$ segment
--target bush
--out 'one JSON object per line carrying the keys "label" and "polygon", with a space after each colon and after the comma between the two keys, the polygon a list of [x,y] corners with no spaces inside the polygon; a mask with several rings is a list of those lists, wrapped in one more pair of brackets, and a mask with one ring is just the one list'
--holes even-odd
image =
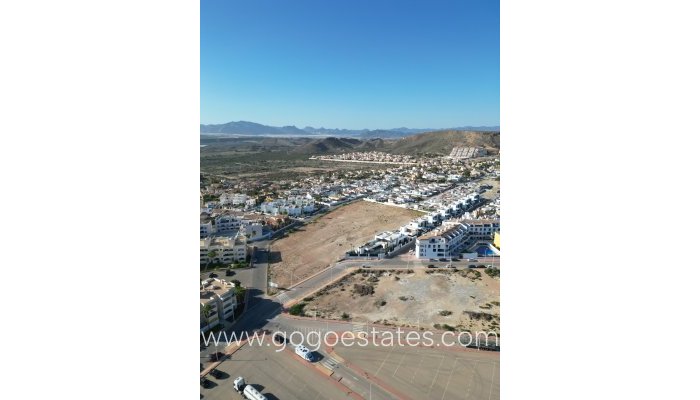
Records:
{"label": "bush", "polygon": [[375,306],[379,308],[380,307],[384,306],[388,303],[383,299],[381,299],[374,302]]}
{"label": "bush", "polygon": [[354,284],[353,291],[361,296],[370,295],[374,294],[374,288],[372,285],[360,284]]}
{"label": "bush", "polygon": [[500,277],[500,269],[494,268],[487,268],[485,271],[486,274],[493,278],[496,277]]}
{"label": "bush", "polygon": [[312,296],[308,297],[306,297],[302,300],[305,302],[310,302],[314,300],[314,297]]}
{"label": "bush", "polygon": [[400,295],[399,300],[403,301],[407,301],[408,299],[409,298],[405,296],[401,296]]}
{"label": "bush", "polygon": [[305,305],[306,307],[306,303],[301,302],[303,303],[298,303],[289,308],[289,313],[290,315],[299,316],[303,316],[305,315],[304,310]]}
{"label": "bush", "polygon": [[443,330],[452,331],[456,331],[456,328],[450,325],[446,324],[442,324],[442,328]]}
{"label": "bush", "polygon": [[452,311],[446,310],[440,310],[438,314],[442,316],[447,316],[452,315]]}
{"label": "bush", "polygon": [[491,321],[492,320],[494,316],[490,314],[483,312],[474,312],[466,310],[462,312],[467,315],[472,319],[479,320],[483,319],[487,321]]}
{"label": "bush", "polygon": [[345,312],[344,311],[342,315],[341,316],[341,318],[344,320],[346,320],[350,319],[350,315]]}

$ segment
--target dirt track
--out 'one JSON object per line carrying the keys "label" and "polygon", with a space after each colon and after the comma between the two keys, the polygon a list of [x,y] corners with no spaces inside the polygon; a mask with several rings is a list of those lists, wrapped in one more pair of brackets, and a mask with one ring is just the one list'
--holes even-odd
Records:
{"label": "dirt track", "polygon": [[281,287],[286,287],[305,278],[337,261],[354,246],[358,246],[373,238],[375,234],[381,231],[397,229],[414,218],[423,214],[416,211],[364,201],[358,201],[339,208],[311,223],[304,226],[294,233],[273,243],[270,250],[270,266],[271,280]]}

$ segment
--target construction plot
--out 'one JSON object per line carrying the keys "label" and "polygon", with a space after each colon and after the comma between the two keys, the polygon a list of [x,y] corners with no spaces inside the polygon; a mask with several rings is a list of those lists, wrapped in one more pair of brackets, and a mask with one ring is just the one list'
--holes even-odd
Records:
{"label": "construction plot", "polygon": [[482,331],[500,333],[500,277],[490,277],[485,269],[465,269],[365,270],[361,269],[349,275],[342,280],[320,290],[304,302],[305,313],[322,318],[349,320],[356,323],[370,323],[414,328],[469,331],[474,332]]}
{"label": "construction plot", "polygon": [[271,280],[283,289],[325,268],[341,259],[347,251],[366,242],[382,231],[397,229],[423,213],[412,210],[365,201],[358,201],[342,206],[323,216],[305,225],[286,237],[275,241],[270,248],[270,266]]}

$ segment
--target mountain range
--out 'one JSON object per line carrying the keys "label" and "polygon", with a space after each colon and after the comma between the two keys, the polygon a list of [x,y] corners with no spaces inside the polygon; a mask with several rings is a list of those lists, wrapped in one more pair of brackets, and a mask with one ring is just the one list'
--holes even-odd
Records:
{"label": "mountain range", "polygon": [[[437,131],[438,129],[427,128],[425,129],[417,129],[404,127],[384,130],[380,129],[376,130],[364,129],[359,130],[341,129],[316,128],[308,126],[303,128],[299,128],[295,126],[274,127],[247,121],[233,121],[222,124],[200,124],[200,134],[205,135],[233,135],[256,136],[321,136],[350,137],[363,139],[376,138],[399,138],[419,133]],[[448,128],[451,131],[496,132],[500,131],[500,126],[465,126],[461,127]]]}

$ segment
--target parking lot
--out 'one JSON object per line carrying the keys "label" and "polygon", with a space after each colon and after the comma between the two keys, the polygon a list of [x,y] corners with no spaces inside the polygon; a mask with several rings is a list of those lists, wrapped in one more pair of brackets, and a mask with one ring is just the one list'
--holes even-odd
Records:
{"label": "parking lot", "polygon": [[347,347],[337,346],[334,351],[349,363],[353,369],[359,369],[389,386],[406,398],[415,399],[460,399],[493,400],[499,398],[500,373],[499,371],[500,361],[499,352],[456,350],[457,349],[445,350],[436,348],[397,346],[389,347],[369,346],[365,347],[357,346]]}
{"label": "parking lot", "polygon": [[351,397],[347,395],[348,390],[322,373],[313,365],[304,361],[292,352],[287,350],[276,353],[277,347],[263,343],[261,347],[257,343],[252,346],[245,346],[233,354],[231,358],[223,362],[217,369],[227,374],[220,381],[209,375],[208,379],[214,382],[216,386],[208,389],[200,388],[203,399],[222,400],[244,398],[233,389],[233,381],[239,376],[243,376],[247,383],[252,385],[270,400],[281,399],[301,400],[328,399],[346,399]]}

